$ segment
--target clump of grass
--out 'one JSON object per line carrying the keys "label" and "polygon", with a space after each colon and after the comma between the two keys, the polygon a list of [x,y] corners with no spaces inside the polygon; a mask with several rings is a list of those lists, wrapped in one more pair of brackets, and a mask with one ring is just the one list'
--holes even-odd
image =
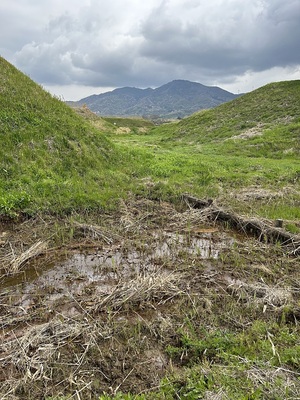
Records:
{"label": "clump of grass", "polygon": [[4,271],[6,275],[11,275],[19,273],[21,269],[25,264],[34,259],[40,255],[45,253],[47,249],[48,245],[46,241],[39,240],[26,249],[21,251],[14,249],[11,243],[6,244],[6,247],[9,247],[10,249],[7,253],[0,258],[1,267]]}
{"label": "clump of grass", "polygon": [[25,251],[21,253],[21,254],[17,256],[12,251],[11,259],[8,263],[8,264],[5,268],[8,273],[11,274],[17,273],[24,264],[43,253],[47,250],[47,242],[41,241],[39,241],[35,243]]}
{"label": "clump of grass", "polygon": [[164,302],[184,293],[179,289],[178,284],[183,277],[178,273],[168,273],[164,272],[158,273],[150,273],[146,275],[139,275],[134,279],[116,286],[109,295],[105,295],[103,299],[99,299],[96,305],[96,311],[109,308],[112,309],[121,309],[122,307],[129,306],[133,307],[138,305],[144,307],[154,301],[159,302]]}

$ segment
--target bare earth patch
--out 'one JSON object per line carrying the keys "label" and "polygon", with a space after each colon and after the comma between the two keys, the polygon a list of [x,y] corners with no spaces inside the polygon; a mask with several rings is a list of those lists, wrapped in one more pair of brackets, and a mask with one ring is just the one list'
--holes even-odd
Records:
{"label": "bare earth patch", "polygon": [[244,139],[244,140],[259,136],[262,136],[263,132],[262,130],[263,128],[263,124],[258,124],[258,125],[245,131],[238,135],[233,136],[229,139],[234,139],[232,140],[239,139]]}

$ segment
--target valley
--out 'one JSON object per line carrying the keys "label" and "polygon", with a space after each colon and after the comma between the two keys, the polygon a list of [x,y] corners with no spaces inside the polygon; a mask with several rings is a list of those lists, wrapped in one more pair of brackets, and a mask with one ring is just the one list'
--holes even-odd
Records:
{"label": "valley", "polygon": [[0,59],[1,74],[0,81],[0,322],[0,397],[4,399],[34,399],[61,400],[72,399],[123,400],[166,399],[294,399],[300,397],[300,343],[299,339],[300,299],[299,251],[300,247],[300,81],[271,84],[212,109],[198,112],[177,121],[156,126],[142,118],[99,117],[86,107],[73,109],[50,95],[4,60]]}

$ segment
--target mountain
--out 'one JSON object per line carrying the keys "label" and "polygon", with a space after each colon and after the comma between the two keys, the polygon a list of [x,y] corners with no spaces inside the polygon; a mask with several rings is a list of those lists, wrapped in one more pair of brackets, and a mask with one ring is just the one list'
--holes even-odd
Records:
{"label": "mountain", "polygon": [[218,87],[210,87],[198,83],[185,80],[175,80],[155,89],[141,89],[130,87],[119,88],[112,91],[97,95],[93,95],[82,99],[77,102],[68,102],[68,104],[76,106],[86,104],[92,111],[104,116],[114,115],[117,116],[144,116],[149,117],[154,116],[170,118],[184,117],[202,109],[206,109],[213,108],[225,102],[235,99],[238,95],[233,94]]}

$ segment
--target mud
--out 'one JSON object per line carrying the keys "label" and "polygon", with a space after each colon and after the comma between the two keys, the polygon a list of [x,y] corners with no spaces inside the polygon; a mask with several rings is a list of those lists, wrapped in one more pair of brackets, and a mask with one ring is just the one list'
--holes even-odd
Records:
{"label": "mud", "polygon": [[147,238],[147,242],[126,241],[110,246],[105,246],[100,250],[84,250],[80,253],[76,251],[60,252],[52,254],[50,259],[46,256],[27,264],[25,269],[18,274],[2,278],[0,285],[1,292],[14,289],[15,297],[20,295],[21,299],[17,306],[27,311],[32,303],[30,296],[38,293],[43,294],[44,299],[51,309],[51,304],[64,297],[70,297],[84,294],[86,290],[93,288],[98,294],[109,293],[118,282],[133,279],[136,275],[152,272],[161,272],[181,257],[193,256],[199,259],[217,259],[220,252],[235,242],[233,238],[215,229],[208,228],[193,233],[185,234],[158,231],[152,232]]}
{"label": "mud", "polygon": [[[12,399],[44,398],[43,396],[61,396],[70,394],[82,398],[95,398],[105,392],[113,395],[120,390],[135,393],[144,393],[158,386],[162,377],[174,368],[166,349],[168,345],[176,345],[178,341],[178,332],[188,314],[198,315],[202,324],[211,324],[211,315],[228,303],[228,297],[239,300],[246,295],[249,301],[264,293],[256,303],[258,312],[266,305],[271,309],[289,305],[295,301],[293,291],[284,291],[284,286],[272,297],[272,286],[280,274],[280,270],[275,274],[270,264],[266,262],[266,249],[262,243],[257,244],[258,249],[253,247],[256,243],[218,225],[207,224],[195,210],[177,211],[169,204],[136,203],[113,218],[103,219],[101,228],[105,233],[106,240],[84,236],[72,228],[72,222],[63,221],[62,226],[74,233],[68,242],[56,248],[53,243],[47,252],[24,265],[19,273],[14,275],[2,274],[0,281],[0,337],[1,341],[0,358],[2,369],[0,376],[0,393],[3,398]],[[1,225],[2,257],[12,249],[25,249],[38,239],[43,239],[41,231],[53,237],[52,229],[32,222],[21,226]],[[224,326],[231,323],[221,311],[219,318]],[[121,305],[116,309],[109,299],[115,299],[122,298]],[[138,301],[132,302],[137,287],[146,293],[140,293]],[[256,281],[258,277],[266,280],[258,285]],[[183,354],[179,364],[187,362]],[[150,290],[156,283],[157,293]],[[106,242],[110,231],[110,245]],[[287,262],[284,272],[290,267]],[[106,303],[105,308],[97,306]]]}

